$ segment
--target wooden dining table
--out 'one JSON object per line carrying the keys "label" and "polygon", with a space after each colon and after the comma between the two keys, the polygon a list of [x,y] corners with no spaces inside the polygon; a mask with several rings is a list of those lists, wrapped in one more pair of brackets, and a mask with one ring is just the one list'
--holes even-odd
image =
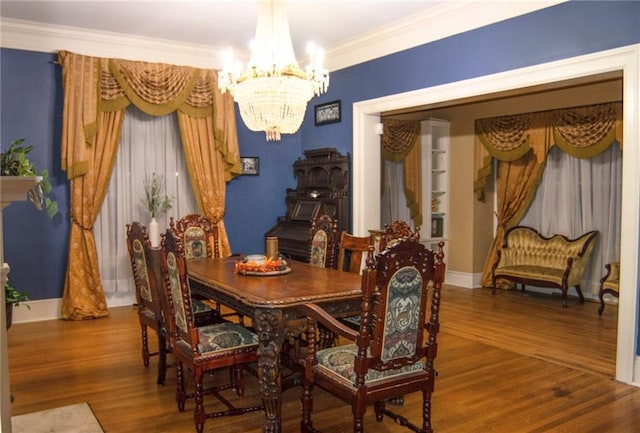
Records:
{"label": "wooden dining table", "polygon": [[361,276],[333,269],[315,267],[303,262],[288,261],[289,273],[278,275],[242,275],[235,272],[236,258],[223,258],[188,260],[187,267],[192,293],[221,303],[251,319],[259,339],[258,354],[258,381],[266,418],[263,427],[264,433],[280,433],[282,429],[282,378],[281,355],[285,341],[302,333],[306,328],[306,318],[297,310],[300,305],[311,302],[320,305],[335,317],[345,317],[359,313],[361,308]]}

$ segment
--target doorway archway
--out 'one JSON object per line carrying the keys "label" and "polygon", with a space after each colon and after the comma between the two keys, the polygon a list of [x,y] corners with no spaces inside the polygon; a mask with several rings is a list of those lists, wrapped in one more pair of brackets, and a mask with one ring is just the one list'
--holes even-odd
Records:
{"label": "doorway archway", "polygon": [[[640,71],[639,66],[640,44],[628,47],[606,51],[482,77],[354,103],[353,110],[353,230],[356,235],[366,235],[369,228],[378,227],[380,219],[380,199],[379,194],[380,172],[370,167],[380,167],[380,152],[371,150],[371,145],[379,143],[376,127],[383,112],[452,101],[560,82],[621,71],[623,79],[623,108],[624,138],[626,143],[623,164],[622,194],[623,200],[622,216],[621,265],[625,270],[621,278],[621,284],[630,287],[637,287],[640,201],[640,181],[636,170],[640,163],[640,131],[638,106],[640,101]],[[634,372],[637,358],[636,353],[638,325],[638,294],[636,289],[621,293],[619,303],[616,366],[616,379],[625,383],[634,384]]]}

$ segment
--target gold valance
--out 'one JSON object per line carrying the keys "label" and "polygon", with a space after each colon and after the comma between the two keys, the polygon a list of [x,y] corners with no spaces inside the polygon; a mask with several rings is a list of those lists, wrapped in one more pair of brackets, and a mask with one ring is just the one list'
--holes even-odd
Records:
{"label": "gold valance", "polygon": [[396,162],[403,161],[411,150],[420,132],[420,122],[395,119],[391,119],[387,118],[382,120],[383,125],[382,146],[382,155],[385,160],[396,161]]}
{"label": "gold valance", "polygon": [[512,161],[521,158],[529,149],[531,124],[533,120],[533,116],[518,116],[514,115],[485,119],[476,122],[476,134],[491,156],[497,159],[507,161]]}
{"label": "gold valance", "polygon": [[619,141],[622,148],[622,103],[609,103],[565,110],[557,110],[550,112],[550,121],[554,134],[554,142],[565,152],[575,157],[582,158],[592,158],[607,149],[614,140]]}
{"label": "gold valance", "polygon": [[544,163],[550,148],[555,145],[572,156],[580,158],[591,158],[597,156],[609,147],[614,140],[619,142],[622,149],[622,102],[611,102],[602,104],[509,116],[481,119],[476,120],[475,126],[476,132],[475,158],[476,178],[474,189],[479,199],[483,200],[486,177],[492,174],[492,159],[504,162],[517,161],[532,150],[539,163]]}
{"label": "gold valance", "polygon": [[100,110],[105,111],[117,111],[132,103],[142,111],[151,115],[160,116],[168,114],[178,110],[186,113],[193,117],[206,117],[212,114],[213,94],[213,85],[217,85],[214,71],[167,64],[133,61],[118,59],[101,59],[100,84]]}

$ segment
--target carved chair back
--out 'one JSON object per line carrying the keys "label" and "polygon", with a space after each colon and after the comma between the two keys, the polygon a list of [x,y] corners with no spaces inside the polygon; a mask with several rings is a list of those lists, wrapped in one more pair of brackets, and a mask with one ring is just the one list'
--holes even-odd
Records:
{"label": "carved chair back", "polygon": [[[356,376],[364,377],[371,368],[378,370],[401,370],[405,368],[426,368],[419,360],[426,359],[428,363],[432,363],[435,356],[435,350],[428,351],[430,347],[435,344],[439,320],[439,305],[441,284],[444,278],[444,265],[434,251],[427,249],[416,237],[402,238],[377,256],[376,264],[369,263],[363,276],[364,280],[363,301],[359,337],[356,342],[367,361],[360,366],[357,361],[355,368]],[[428,288],[430,282],[433,286],[431,316],[427,318]],[[424,326],[428,326],[428,340],[425,340]]]}
{"label": "carved chair back", "polygon": [[166,289],[172,325],[175,341],[181,340],[187,342],[190,346],[197,345],[197,338],[193,338],[197,335],[192,306],[192,300],[188,281],[186,263],[185,250],[184,246],[179,237],[175,235],[174,231],[169,228],[166,232],[162,239],[163,258],[162,263]]}
{"label": "carved chair back", "polygon": [[175,221],[172,217],[170,220],[170,227],[181,241],[184,246],[185,256],[188,259],[220,257],[219,236],[217,221],[213,221],[205,216],[197,214],[189,214]]}
{"label": "carved chair back", "polygon": [[161,311],[158,293],[158,281],[155,281],[151,268],[149,260],[150,241],[145,227],[140,222],[134,222],[126,225],[126,234],[127,246],[130,257],[135,287],[136,299],[138,306],[139,314],[147,314],[161,321]]}
{"label": "carved chair back", "polygon": [[397,240],[399,239],[412,237],[419,239],[419,227],[413,232],[408,223],[398,220],[385,225],[380,239],[379,250],[383,251]]}
{"label": "carved chair back", "polygon": [[338,222],[328,215],[323,214],[313,220],[310,231],[310,245],[308,262],[313,265],[319,267],[332,268],[334,267],[337,244],[337,230]]}

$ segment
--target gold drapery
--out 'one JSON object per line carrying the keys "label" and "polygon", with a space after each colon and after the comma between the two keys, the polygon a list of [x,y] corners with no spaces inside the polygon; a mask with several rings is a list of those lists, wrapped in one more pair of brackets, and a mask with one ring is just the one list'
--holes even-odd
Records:
{"label": "gold drapery", "polygon": [[103,290],[98,271],[97,255],[93,233],[93,224],[104,199],[113,167],[125,108],[131,103],[150,115],[165,115],[177,110],[183,143],[194,191],[203,215],[219,222],[221,254],[231,254],[224,224],[225,182],[241,173],[233,101],[229,95],[221,95],[217,87],[217,71],[162,64],[90,57],[62,51],[58,56],[63,68],[63,89],[64,93],[62,147],[62,166],[71,182],[71,217],[72,223],[68,265],[62,304],[62,317],[73,320],[108,316]]}
{"label": "gold drapery", "polygon": [[[403,186],[408,207],[416,230],[422,226],[422,178],[420,135],[420,122],[386,118],[382,120],[383,126],[383,134],[381,138],[383,160],[398,162],[403,162]],[[382,185],[384,185],[384,167],[382,173]]]}
{"label": "gold drapery", "polygon": [[478,199],[484,200],[484,189],[486,178],[492,174],[492,161],[494,157],[497,161],[496,187],[497,191],[497,215],[498,223],[497,232],[486,258],[481,279],[482,286],[492,286],[491,269],[502,243],[504,232],[521,220],[533,200],[543,172],[549,150],[553,145],[557,145],[564,151],[575,157],[584,158],[592,158],[607,149],[615,139],[622,146],[622,104],[618,102],[535,113],[476,120],[475,156],[477,175],[474,187]]}
{"label": "gold drapery", "polygon": [[[618,141],[622,147],[622,102],[612,102],[602,104],[509,116],[481,119],[476,120],[475,166],[477,174],[474,189],[478,198],[484,201],[484,189],[486,178],[492,174],[492,159],[504,162],[514,161],[526,154],[531,148],[539,161],[544,161],[552,145],[557,145],[565,152],[577,158],[592,158],[607,149],[614,140]],[[544,130],[544,134],[554,138],[548,143],[531,141],[532,131]],[[543,135],[540,131],[536,135]]]}

